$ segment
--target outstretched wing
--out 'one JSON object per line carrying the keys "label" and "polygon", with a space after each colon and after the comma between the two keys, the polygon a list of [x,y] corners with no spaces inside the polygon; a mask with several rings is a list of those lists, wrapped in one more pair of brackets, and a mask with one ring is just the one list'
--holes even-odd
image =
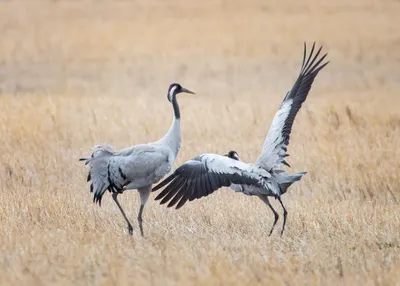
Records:
{"label": "outstretched wing", "polygon": [[264,143],[262,152],[255,163],[268,170],[270,170],[280,164],[284,164],[289,166],[285,160],[287,156],[287,147],[289,143],[290,135],[295,117],[302,104],[306,99],[311,88],[313,82],[319,71],[325,67],[329,62],[322,63],[327,55],[326,54],[319,58],[322,47],[322,45],[318,50],[314,56],[315,42],[313,45],[310,54],[306,61],[306,45],[304,42],[304,53],[302,65],[298,78],[290,91],[288,92],[280,106],[273,120]]}
{"label": "outstretched wing", "polygon": [[175,172],[153,188],[153,192],[165,186],[165,189],[154,199],[158,200],[162,199],[160,204],[164,204],[169,201],[168,208],[177,204],[176,209],[182,207],[186,202],[206,196],[224,186],[228,187],[232,184],[237,184],[250,185],[264,187],[266,184],[265,179],[269,178],[270,174],[266,171],[256,166],[247,164],[224,156],[213,154],[205,154],[188,161],[177,169],[176,168]]}
{"label": "outstretched wing", "polygon": [[110,187],[108,176],[108,163],[110,158],[114,152],[110,146],[106,145],[98,145],[93,148],[92,156],[79,159],[81,161],[85,161],[85,165],[88,165],[89,170],[87,180],[90,184],[90,192],[94,192],[94,196],[93,201],[98,202],[101,206],[101,200],[102,196],[106,190]]}

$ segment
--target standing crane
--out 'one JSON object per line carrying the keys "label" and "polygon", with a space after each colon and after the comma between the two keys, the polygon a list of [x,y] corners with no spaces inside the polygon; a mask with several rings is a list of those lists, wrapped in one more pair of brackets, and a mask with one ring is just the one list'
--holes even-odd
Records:
{"label": "standing crane", "polygon": [[193,94],[195,93],[184,88],[179,84],[174,83],[169,86],[167,98],[172,103],[174,115],[171,127],[165,135],[158,141],[146,144],[141,144],[115,151],[109,145],[98,145],[93,148],[91,156],[79,159],[85,162],[89,169],[87,181],[90,182],[90,191],[94,193],[93,203],[97,203],[101,206],[102,197],[106,190],[110,191],[114,200],[128,225],[128,230],[129,234],[133,234],[133,228],[117,198],[119,194],[127,190],[138,189],[140,196],[140,207],[137,220],[138,219],[141,234],[143,237],[142,215],[144,207],[147,201],[152,188],[152,184],[156,183],[168,173],[169,173],[181,147],[181,138],[180,111],[176,96],[180,93],[186,93]]}
{"label": "standing crane", "polygon": [[[181,165],[175,172],[153,188],[153,192],[165,186],[165,189],[154,199],[161,200],[160,205],[169,202],[168,207],[176,206],[177,210],[187,202],[206,196],[224,186],[251,196],[258,196],[274,213],[275,219],[269,235],[271,235],[279,216],[270,203],[268,197],[273,196],[278,200],[283,209],[284,220],[281,235],[284,231],[287,217],[287,211],[280,198],[294,182],[299,181],[306,172],[290,174],[283,170],[281,165],[289,165],[285,160],[293,123],[297,113],[306,99],[316,75],[330,62],[323,62],[327,54],[318,58],[323,47],[320,47],[314,56],[315,44],[314,42],[309,57],[305,56],[307,50],[305,42],[303,60],[299,76],[292,88],[285,96],[273,120],[264,143],[262,151],[255,164],[247,164],[241,162],[237,152],[231,150],[227,155],[204,154],[194,158]],[[248,178],[251,174],[265,172],[259,181],[251,183]]]}

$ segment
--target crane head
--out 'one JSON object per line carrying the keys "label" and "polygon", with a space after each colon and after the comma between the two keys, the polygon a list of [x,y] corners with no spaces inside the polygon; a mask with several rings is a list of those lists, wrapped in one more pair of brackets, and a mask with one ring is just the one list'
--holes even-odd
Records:
{"label": "crane head", "polygon": [[178,93],[184,93],[195,94],[195,93],[187,89],[182,87],[180,84],[176,83],[172,83],[169,87],[168,91],[168,95],[167,96],[169,101],[172,102],[172,101]]}
{"label": "crane head", "polygon": [[223,156],[226,156],[230,158],[235,160],[240,161],[240,158],[237,152],[232,150],[233,151],[229,151],[229,152]]}

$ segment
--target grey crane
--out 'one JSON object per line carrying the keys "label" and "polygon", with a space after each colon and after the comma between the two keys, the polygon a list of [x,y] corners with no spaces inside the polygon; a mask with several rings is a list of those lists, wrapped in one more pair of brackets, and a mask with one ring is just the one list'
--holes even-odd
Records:
{"label": "grey crane", "polygon": [[174,115],[171,127],[165,135],[158,141],[146,144],[141,144],[115,151],[108,145],[96,145],[92,150],[91,156],[79,159],[85,162],[89,169],[87,181],[90,182],[90,191],[94,193],[93,203],[97,203],[101,206],[102,197],[106,190],[110,191],[114,200],[128,225],[128,233],[133,234],[133,228],[117,198],[118,194],[122,193],[127,190],[138,189],[140,196],[140,207],[137,220],[138,219],[141,234],[143,237],[142,215],[144,207],[147,201],[152,188],[152,184],[156,183],[168,173],[169,173],[181,147],[181,139],[180,112],[176,96],[180,93],[195,93],[184,88],[180,84],[174,83],[169,86],[167,98],[172,103]]}
{"label": "grey crane", "polygon": [[[306,99],[316,75],[330,62],[323,62],[327,54],[318,58],[323,47],[320,47],[314,56],[315,44],[314,42],[309,57],[306,56],[307,48],[304,42],[304,54],[300,73],[291,90],[287,93],[274,117],[263,146],[262,152],[254,164],[237,163],[241,162],[237,152],[231,151],[224,156],[213,154],[204,154],[190,160],[179,167],[176,171],[153,188],[153,192],[165,186],[164,190],[155,198],[162,204],[169,202],[168,207],[176,206],[177,210],[187,202],[206,196],[224,186],[251,196],[258,196],[272,211],[275,217],[273,225],[269,233],[271,235],[279,216],[270,203],[268,197],[273,196],[278,200],[283,209],[284,220],[281,235],[284,231],[287,217],[287,211],[280,198],[294,182],[299,181],[306,172],[290,174],[283,169],[281,165],[289,165],[285,160],[293,123],[296,115],[302,104]],[[250,175],[254,173],[263,175],[258,180]]]}

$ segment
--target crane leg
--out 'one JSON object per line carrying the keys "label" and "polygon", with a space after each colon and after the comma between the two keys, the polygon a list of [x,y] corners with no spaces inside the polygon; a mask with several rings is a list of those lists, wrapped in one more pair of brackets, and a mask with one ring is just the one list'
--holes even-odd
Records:
{"label": "crane leg", "polygon": [[112,195],[113,200],[114,200],[122,214],[124,218],[128,225],[128,231],[131,236],[133,233],[133,228],[123,209],[120,204],[117,198],[119,193],[114,192]]}
{"label": "crane leg", "polygon": [[274,222],[269,233],[269,235],[270,237],[273,231],[276,225],[279,218],[279,215],[275,210],[270,203],[267,195],[260,195],[259,198],[270,208],[274,215]]}
{"label": "crane leg", "polygon": [[151,190],[151,186],[152,185],[141,188],[138,189],[138,190],[140,194],[140,199],[141,203],[138,215],[138,222],[140,230],[142,236],[144,236],[143,227],[143,220],[142,216],[144,207],[149,197]]}
{"label": "crane leg", "polygon": [[283,209],[284,213],[283,212],[284,218],[283,225],[281,233],[281,237],[282,236],[285,229],[287,215],[287,211],[285,207],[282,202],[280,197],[278,197],[278,199]]}

